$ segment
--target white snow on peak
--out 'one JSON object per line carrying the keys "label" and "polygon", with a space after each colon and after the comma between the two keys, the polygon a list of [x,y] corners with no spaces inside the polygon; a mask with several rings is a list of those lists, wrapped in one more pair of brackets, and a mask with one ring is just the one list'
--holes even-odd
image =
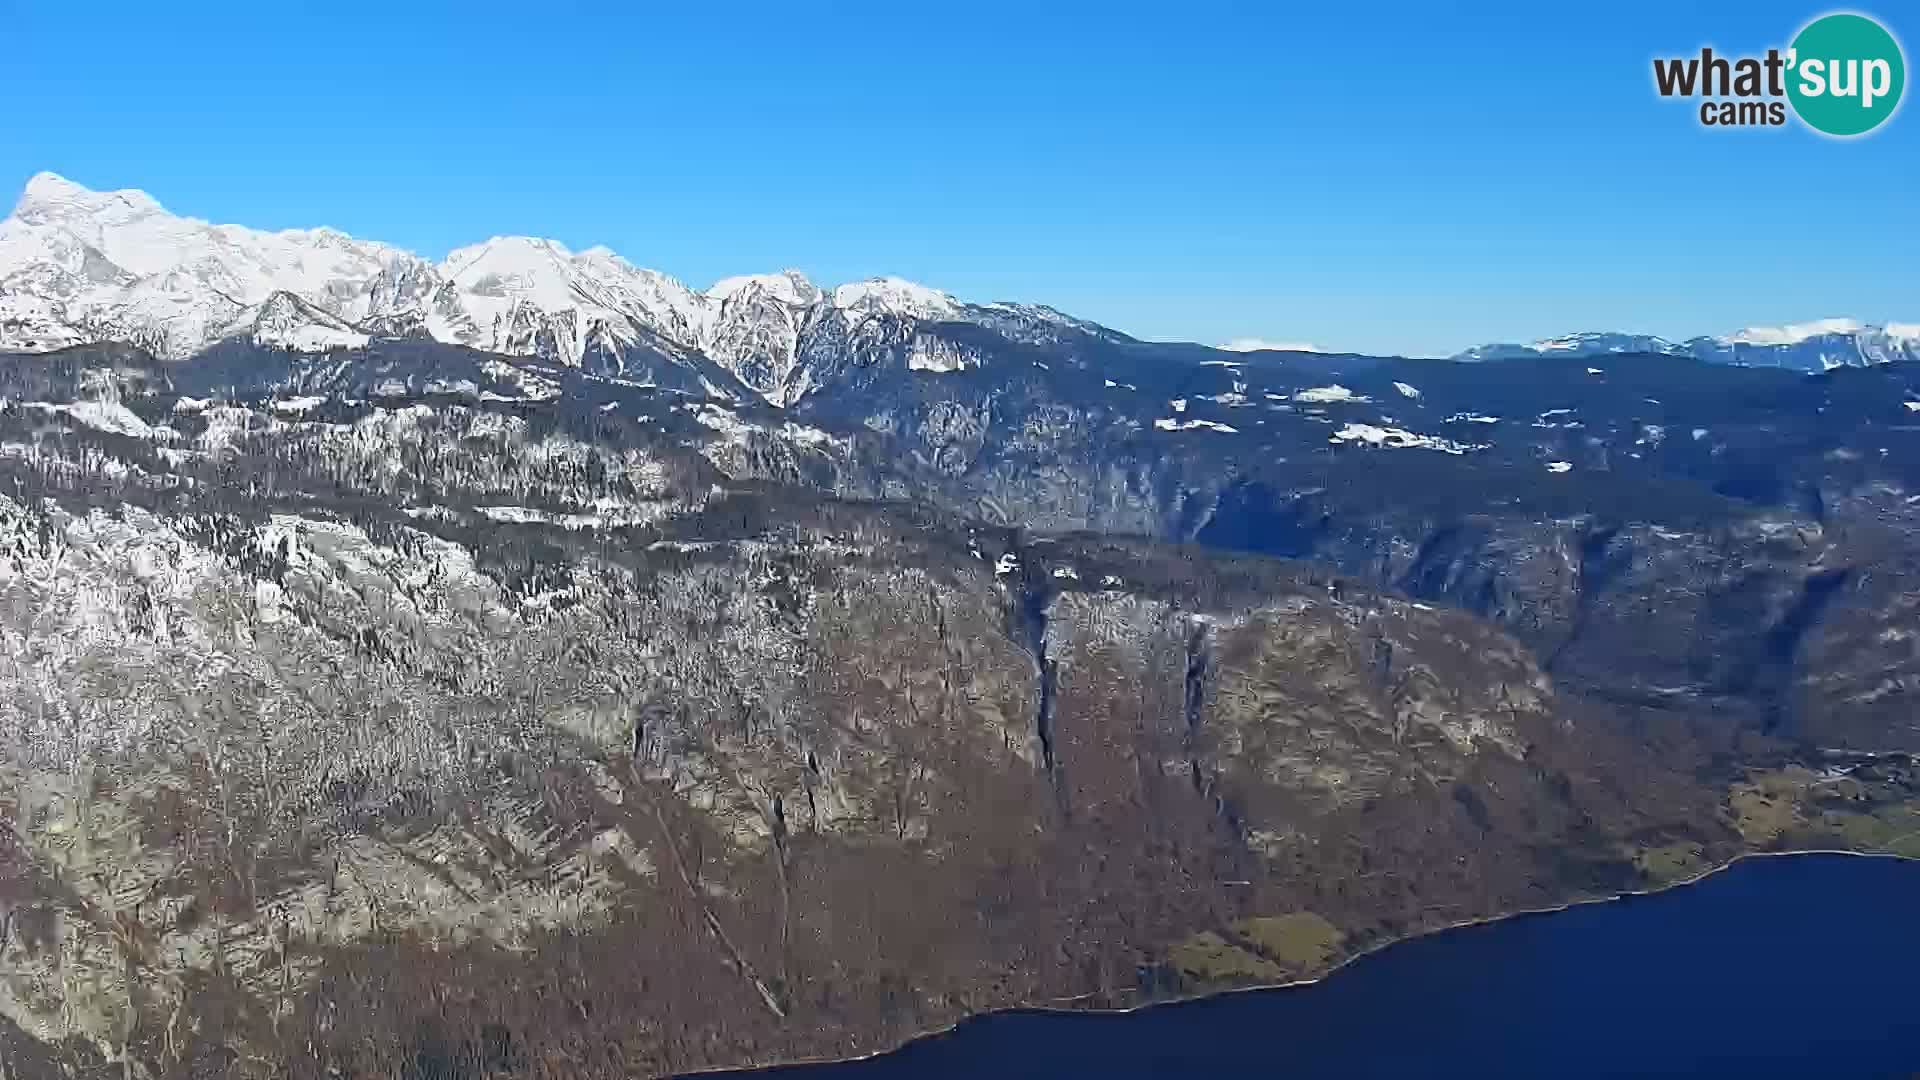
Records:
{"label": "white snow on peak", "polygon": [[843,321],[856,349],[905,351],[908,369],[936,373],[974,368],[984,357],[911,324],[970,320],[1024,340],[1046,340],[1071,328],[1100,335],[1112,332],[1038,305],[966,305],[947,293],[896,277],[879,277],[824,291],[797,271],[728,278],[699,293],[663,273],[636,266],[604,246],[575,251],[556,240],[506,235],[456,249],[439,262],[327,228],[270,232],[175,215],[143,191],[95,191],[49,172],[33,176],[0,230],[0,348],[46,350],[101,340],[126,340],[167,358],[185,358],[222,339],[241,338],[292,350],[317,352],[365,345],[375,337],[424,335],[435,340],[568,366],[607,364],[617,376],[631,362],[692,365],[687,378],[723,397],[734,394],[697,365],[711,359],[772,405],[790,405],[821,385],[817,362],[801,349],[805,335]]}
{"label": "white snow on peak", "polygon": [[823,294],[820,289],[798,270],[790,269],[778,273],[732,276],[717,282],[705,292],[705,296],[713,300],[723,302],[754,286],[764,295],[793,306],[806,306],[819,301]]}
{"label": "white snow on peak", "polygon": [[569,284],[572,253],[556,241],[522,236],[505,236],[451,251],[440,267],[440,273],[465,292],[530,300],[543,307],[558,308],[578,301]]}
{"label": "white snow on peak", "polygon": [[699,348],[708,322],[708,303],[671,277],[634,266],[602,246],[575,254],[556,241],[520,236],[498,237],[454,251],[437,265],[388,245],[359,241],[331,228],[266,232],[175,216],[142,192],[95,192],[48,173],[31,180],[12,217],[0,223],[0,344],[44,348],[109,337],[127,338],[172,358],[187,355],[223,337],[239,335],[284,347],[312,350],[365,344],[362,320],[420,329],[439,340],[577,365],[590,348],[623,348],[652,333],[681,348]]}
{"label": "white snow on peak", "polygon": [[[459,290],[465,307],[483,324],[509,316],[515,304],[528,304],[550,315],[572,310],[582,317],[575,322],[582,336],[598,325],[624,340],[639,325],[673,338],[693,333],[703,323],[702,306],[690,289],[667,275],[635,266],[603,246],[575,254],[556,241],[530,237],[497,237],[450,253],[437,271]],[[576,354],[558,357],[568,362],[579,359]]]}
{"label": "white snow on peak", "polygon": [[843,311],[861,314],[879,312],[927,320],[936,320],[954,317],[960,313],[960,305],[947,293],[896,277],[888,276],[840,285],[832,291],[832,306]]}
{"label": "white snow on peak", "polygon": [[1829,318],[1810,322],[1773,327],[1749,327],[1718,339],[1727,344],[1778,345],[1798,344],[1816,336],[1832,334],[1846,335],[1858,332],[1865,327],[1857,320],[1842,318]]}
{"label": "white snow on peak", "polygon": [[50,173],[39,174],[30,181],[0,239],[0,279],[21,268],[15,254],[32,256],[52,251],[79,258],[61,259],[62,267],[78,276],[77,285],[133,285],[132,278],[175,275],[174,281],[160,283],[177,289],[196,284],[217,290],[240,304],[259,303],[276,291],[323,295],[337,278],[371,276],[395,250],[385,245],[354,240],[332,229],[268,232],[171,215],[148,194],[134,190],[94,192]]}
{"label": "white snow on peak", "polygon": [[433,278],[443,278],[453,291],[435,290],[424,322],[434,337],[512,354],[543,354],[564,364],[578,364],[591,348],[634,345],[646,331],[693,347],[708,322],[705,306],[686,286],[669,276],[634,266],[602,246],[576,254],[553,240],[516,236],[500,237],[452,252],[440,266],[426,271],[430,290]]}
{"label": "white snow on peak", "polygon": [[161,210],[159,205],[147,192],[131,189],[106,192],[96,192],[55,173],[44,170],[29,178],[11,215],[26,220],[43,220],[77,214],[100,215],[142,214]]}
{"label": "white snow on peak", "polygon": [[174,216],[142,191],[94,192],[54,174],[42,173],[30,180],[11,217],[0,223],[0,345],[49,347],[71,339],[127,338],[170,356],[185,355],[229,333],[247,332],[250,308],[268,303],[276,294],[292,294],[342,320],[359,318],[354,302],[389,260],[403,253],[385,245],[354,240],[331,229],[268,232]]}

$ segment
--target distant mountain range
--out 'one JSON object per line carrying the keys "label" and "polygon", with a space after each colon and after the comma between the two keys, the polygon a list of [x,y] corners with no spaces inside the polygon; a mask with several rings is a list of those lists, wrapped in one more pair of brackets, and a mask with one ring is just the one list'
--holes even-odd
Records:
{"label": "distant mountain range", "polygon": [[[1035,303],[966,303],[945,292],[889,276],[824,289],[796,271],[727,278],[702,292],[599,247],[575,253],[552,239],[498,236],[434,262],[393,246],[323,228],[269,232],[175,216],[142,191],[96,192],[53,174],[34,175],[0,230],[0,349],[42,351],[101,341],[126,341],[171,360],[235,339],[308,353],[360,347],[375,339],[425,339],[542,360],[639,382],[791,406],[851,368],[901,362],[910,371],[949,372],[979,365],[1004,346],[1131,341],[1128,335]],[[1707,361],[1812,370],[1920,356],[1920,325],[1833,320],[1674,342],[1642,335],[1587,332],[1528,344],[1491,344],[1466,350],[1455,359],[1478,360],[1645,352],[1693,356]],[[1219,347],[1226,352],[1323,352],[1315,346],[1241,339]],[[929,327],[965,323],[993,332],[984,346]]]}
{"label": "distant mountain range", "polygon": [[1920,358],[1920,323],[1865,324],[1851,319],[1836,318],[1778,327],[1748,328],[1726,336],[1702,336],[1675,343],[1655,336],[1612,332],[1580,332],[1526,344],[1488,344],[1457,353],[1454,360],[1473,361],[1542,357],[1573,357],[1629,353],[1646,353],[1693,357],[1708,362],[1812,371]]}

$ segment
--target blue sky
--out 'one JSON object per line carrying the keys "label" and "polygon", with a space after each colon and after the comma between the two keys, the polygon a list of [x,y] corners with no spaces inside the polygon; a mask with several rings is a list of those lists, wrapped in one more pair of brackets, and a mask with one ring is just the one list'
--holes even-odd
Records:
{"label": "blue sky", "polygon": [[[47,168],[93,187],[144,187],[176,212],[270,228],[324,224],[436,255],[493,234],[526,233],[613,249],[701,287],[728,274],[796,267],[827,283],[893,272],[976,299],[1037,299],[1145,337],[1214,341],[1250,336],[1354,350],[1429,353],[1581,329],[1620,328],[1676,336],[1832,316],[1920,321],[1920,116],[1910,104],[1875,136],[1843,143],[1790,129],[1704,131],[1689,105],[1653,95],[1651,57],[1782,45],[1823,6],[1756,2],[1576,5],[1324,4],[840,4],[616,5],[63,5],[1,1],[0,189]],[[1920,10],[1869,5],[1914,52]]]}

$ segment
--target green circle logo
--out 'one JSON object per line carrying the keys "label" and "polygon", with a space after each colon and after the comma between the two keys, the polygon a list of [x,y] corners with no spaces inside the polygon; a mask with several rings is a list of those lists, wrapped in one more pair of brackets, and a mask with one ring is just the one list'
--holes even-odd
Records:
{"label": "green circle logo", "polygon": [[1883,123],[1897,109],[1904,87],[1904,56],[1897,41],[1879,22],[1859,14],[1835,13],[1813,20],[1794,38],[1788,54],[1788,97],[1798,117],[1813,129],[1831,136],[1848,137],[1866,133]]}

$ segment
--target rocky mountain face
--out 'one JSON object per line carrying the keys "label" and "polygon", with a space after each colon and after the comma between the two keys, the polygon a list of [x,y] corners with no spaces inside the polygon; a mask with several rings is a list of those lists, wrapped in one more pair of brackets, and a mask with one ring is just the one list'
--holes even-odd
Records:
{"label": "rocky mountain face", "polygon": [[0,232],[0,327],[27,351],[0,353],[0,1054],[5,1076],[634,1076],[875,1051],[978,1010],[1031,1003],[1097,1007],[1312,976],[1372,945],[1452,923],[1676,882],[1741,852],[1815,846],[1919,854],[1920,365],[1903,360],[1810,373],[1643,350],[1463,363],[1144,343],[1041,307],[972,304],[898,281],[820,289],[794,274],[732,279],[699,294],[605,253],[502,239],[433,263],[328,233],[261,234],[176,219],[133,194],[97,195],[41,177]]}
{"label": "rocky mountain face", "polygon": [[[232,339],[180,362],[116,344],[0,358],[0,902],[0,1047],[13,1075],[633,1075],[870,1051],[980,1009],[1023,1003],[1102,1005],[1311,975],[1371,944],[1467,919],[1667,883],[1745,850],[1834,845],[1920,854],[1915,598],[1920,596],[1920,372],[1905,363],[1811,375],[1633,355],[1587,365],[1246,354],[944,322],[922,333],[930,353],[983,359],[937,367],[862,365],[852,336],[830,382],[784,409],[565,364],[408,339],[319,354]],[[729,298],[779,302],[777,283],[741,283]]]}

